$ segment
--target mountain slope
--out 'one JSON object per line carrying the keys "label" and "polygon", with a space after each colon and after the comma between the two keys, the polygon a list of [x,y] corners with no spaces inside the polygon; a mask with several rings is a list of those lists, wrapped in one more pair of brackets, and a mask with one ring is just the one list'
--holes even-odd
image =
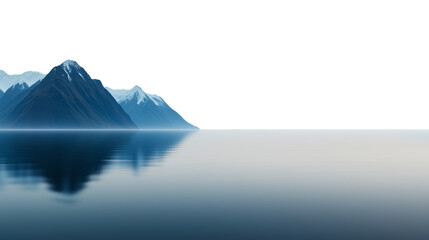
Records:
{"label": "mountain slope", "polygon": [[130,118],[105,88],[99,80],[93,80],[82,67],[81,67],[74,61],[68,60],[58,66],[54,67],[38,85],[17,105],[8,118],[8,122],[12,128],[134,128],[136,127]]}
{"label": "mountain slope", "polygon": [[25,83],[18,83],[10,87],[3,95],[0,99],[0,122],[4,120],[17,105],[27,96],[29,92],[37,86],[40,82],[39,80],[30,87]]}
{"label": "mountain slope", "polygon": [[0,71],[0,90],[5,91],[12,86],[19,83],[20,84],[25,83],[29,86],[31,86],[38,81],[44,78],[46,76],[43,74],[38,72],[30,71],[25,72],[21,74],[15,75],[10,75],[5,72],[1,70]]}
{"label": "mountain slope", "polygon": [[198,129],[198,128],[190,124],[185,120],[175,111],[159,96],[145,93],[139,86],[136,86],[129,90],[117,90],[106,88],[118,102],[139,128],[146,129]]}

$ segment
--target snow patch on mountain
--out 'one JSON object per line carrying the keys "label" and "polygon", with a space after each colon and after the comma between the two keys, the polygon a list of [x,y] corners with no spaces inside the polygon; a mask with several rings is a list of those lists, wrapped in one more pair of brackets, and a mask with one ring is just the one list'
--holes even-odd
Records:
{"label": "snow patch on mountain", "polygon": [[29,87],[27,83],[23,82],[19,82],[17,83],[10,87],[12,88],[9,89],[13,89],[16,90],[18,89],[23,90]]}
{"label": "snow patch on mountain", "polygon": [[71,81],[72,81],[72,77],[69,75],[71,74],[73,70],[77,70],[76,71],[82,79],[85,79],[81,73],[80,70],[81,68],[77,62],[72,60],[66,60],[60,65],[62,66],[64,71],[67,75],[68,80]]}
{"label": "snow patch on mountain", "polygon": [[136,98],[137,100],[137,104],[139,104],[144,103],[148,101],[152,101],[155,105],[159,106],[163,106],[165,103],[162,98],[157,95],[145,93],[140,87],[136,85],[136,86],[129,90],[123,89],[116,90],[107,87],[106,89],[108,90],[118,103]]}

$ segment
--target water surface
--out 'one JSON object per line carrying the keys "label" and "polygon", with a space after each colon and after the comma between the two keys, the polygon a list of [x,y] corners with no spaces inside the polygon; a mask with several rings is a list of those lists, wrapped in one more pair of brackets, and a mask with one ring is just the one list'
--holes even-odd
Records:
{"label": "water surface", "polygon": [[160,132],[104,131],[0,131],[0,239],[429,239],[429,131],[243,131]]}

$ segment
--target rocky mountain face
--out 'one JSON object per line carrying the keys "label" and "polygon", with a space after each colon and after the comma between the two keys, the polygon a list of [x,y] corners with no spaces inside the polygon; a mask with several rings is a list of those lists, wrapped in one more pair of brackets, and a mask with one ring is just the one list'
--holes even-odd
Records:
{"label": "rocky mountain face", "polygon": [[14,108],[6,118],[6,124],[12,128],[136,128],[136,126],[122,108],[105,88],[99,80],[92,79],[84,69],[78,65],[75,61],[68,60],[60,65],[53,68],[40,83],[31,90]]}
{"label": "rocky mountain face", "polygon": [[136,86],[129,90],[116,90],[108,88],[107,89],[118,102],[139,128],[144,129],[199,129],[192,125],[185,120],[175,111],[159,96],[145,93],[139,86]]}

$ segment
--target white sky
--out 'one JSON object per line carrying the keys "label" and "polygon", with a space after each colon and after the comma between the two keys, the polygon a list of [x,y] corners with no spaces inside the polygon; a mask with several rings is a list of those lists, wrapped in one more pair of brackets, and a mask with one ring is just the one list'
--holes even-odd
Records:
{"label": "white sky", "polygon": [[137,84],[147,92],[160,95],[188,121],[202,128],[429,128],[429,1],[395,0],[324,1],[316,0],[276,1],[226,0],[206,1],[202,0],[106,1],[75,0],[71,1],[37,1],[1,0],[0,5],[0,68],[11,74],[32,70],[47,73],[53,67],[68,59],[75,59],[94,78],[100,79],[104,85],[114,88],[130,88]]}

